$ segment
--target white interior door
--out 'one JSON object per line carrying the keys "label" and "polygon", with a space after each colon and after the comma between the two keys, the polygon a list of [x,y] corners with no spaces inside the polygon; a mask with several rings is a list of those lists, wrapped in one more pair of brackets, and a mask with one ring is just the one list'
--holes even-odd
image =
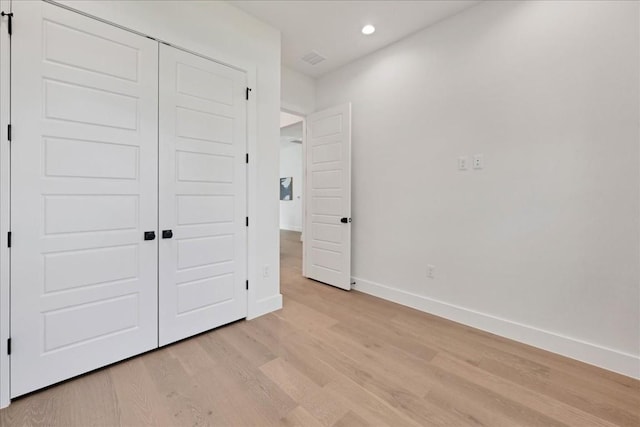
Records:
{"label": "white interior door", "polygon": [[13,240],[11,250],[11,397],[17,396],[156,347],[157,339],[157,240],[144,240],[144,231],[157,231],[157,43],[47,3],[19,1],[12,3],[16,17],[12,42],[12,114],[13,136],[11,152],[11,224]]}
{"label": "white interior door", "polygon": [[305,225],[305,235],[303,243],[305,268],[304,273],[306,277],[344,289],[350,290],[351,260],[351,104],[345,104],[312,114],[307,117],[306,160]]}
{"label": "white interior door", "polygon": [[160,224],[161,234],[159,258],[159,330],[160,346],[245,317],[247,313],[247,270],[246,183],[246,75],[242,72],[166,45],[160,45]]}

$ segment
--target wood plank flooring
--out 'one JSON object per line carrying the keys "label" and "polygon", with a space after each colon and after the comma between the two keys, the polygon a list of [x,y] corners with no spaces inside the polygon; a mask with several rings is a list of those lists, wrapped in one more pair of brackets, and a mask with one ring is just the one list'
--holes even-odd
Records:
{"label": "wood plank flooring", "polygon": [[347,292],[301,278],[301,246],[298,233],[282,232],[281,278],[284,309],[251,321],[242,321],[15,400],[10,407],[0,412],[0,426],[44,425],[51,426],[144,426],[148,425],[177,426],[366,426],[421,426],[438,425],[461,426],[640,426],[640,382],[635,380],[353,291]]}

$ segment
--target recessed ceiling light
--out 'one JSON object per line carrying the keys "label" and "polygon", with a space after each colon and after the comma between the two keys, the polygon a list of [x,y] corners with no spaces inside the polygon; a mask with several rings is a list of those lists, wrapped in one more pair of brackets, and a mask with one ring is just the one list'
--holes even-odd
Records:
{"label": "recessed ceiling light", "polygon": [[366,35],[370,35],[374,33],[375,31],[375,27],[372,25],[368,24],[363,27],[361,31],[362,31],[362,33]]}

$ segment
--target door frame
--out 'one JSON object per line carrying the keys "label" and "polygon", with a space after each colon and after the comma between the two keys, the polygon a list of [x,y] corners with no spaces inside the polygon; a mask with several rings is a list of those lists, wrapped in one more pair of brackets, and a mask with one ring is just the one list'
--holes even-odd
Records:
{"label": "door frame", "polygon": [[[10,301],[9,270],[10,262],[7,238],[10,224],[10,144],[8,140],[7,129],[10,119],[10,90],[10,38],[8,33],[6,16],[0,19],[0,408],[8,406],[10,402],[10,360],[7,350],[7,341],[9,337],[10,325]],[[7,12],[11,10],[11,0],[0,0],[0,10]]]}
{"label": "door frame", "polygon": [[[303,113],[290,105],[286,104],[281,104],[280,111],[294,115],[302,118],[302,159],[301,157],[302,165],[302,183],[300,184],[305,191],[302,192],[301,202],[302,208],[302,222],[301,241],[304,239],[306,230],[306,209],[305,196],[306,192],[307,170],[306,165],[307,133],[306,123],[307,121],[307,113]],[[302,276],[306,278],[305,271],[305,263],[304,261],[306,257],[305,250],[303,244],[302,263]],[[281,245],[280,240],[279,242],[279,248]],[[280,164],[281,159],[279,159]]]}
{"label": "door frame", "polygon": [[[7,242],[10,225],[10,146],[7,133],[7,126],[10,122],[10,97],[4,95],[10,92],[10,40],[7,27],[7,18],[0,19],[0,410],[10,405],[10,358],[7,351],[7,343],[10,336],[10,253]],[[252,91],[247,102],[247,151],[250,160],[247,166],[247,217],[257,218],[258,212],[257,205],[258,189],[257,162],[251,160],[257,158],[257,91],[257,63],[250,61],[242,61],[232,57],[228,62],[221,58],[215,59],[148,34],[143,33],[52,0],[40,0],[143,37],[148,37],[173,47],[246,73],[248,86]],[[250,283],[258,283],[259,274],[257,263],[258,234],[255,230],[255,219],[247,228],[247,278]],[[256,286],[249,286],[247,294],[247,321],[266,313],[264,307],[259,303]],[[0,0],[0,11],[11,11],[11,0]]]}

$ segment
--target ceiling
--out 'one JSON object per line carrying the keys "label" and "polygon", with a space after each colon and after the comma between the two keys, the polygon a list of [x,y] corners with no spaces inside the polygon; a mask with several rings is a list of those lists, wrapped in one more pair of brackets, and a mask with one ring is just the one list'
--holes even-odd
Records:
{"label": "ceiling", "polygon": [[303,117],[282,111],[280,114],[280,127],[282,128],[290,125],[296,123],[301,122],[303,121]]}
{"label": "ceiling", "polygon": [[292,143],[301,143],[303,130],[303,125],[301,120],[299,122],[280,128],[280,138],[281,146],[286,146]]}
{"label": "ceiling", "polygon": [[[266,0],[259,1],[243,0],[231,0],[230,3],[280,30],[282,34],[282,63],[287,66],[312,77],[319,77],[356,59],[392,43],[406,36],[478,3],[481,0],[428,0],[408,1],[402,0],[388,1],[282,0],[278,1]],[[316,65],[305,63],[301,58],[312,50],[327,58]],[[362,35],[361,28],[366,24],[373,24],[376,28],[376,32],[369,36]]]}

